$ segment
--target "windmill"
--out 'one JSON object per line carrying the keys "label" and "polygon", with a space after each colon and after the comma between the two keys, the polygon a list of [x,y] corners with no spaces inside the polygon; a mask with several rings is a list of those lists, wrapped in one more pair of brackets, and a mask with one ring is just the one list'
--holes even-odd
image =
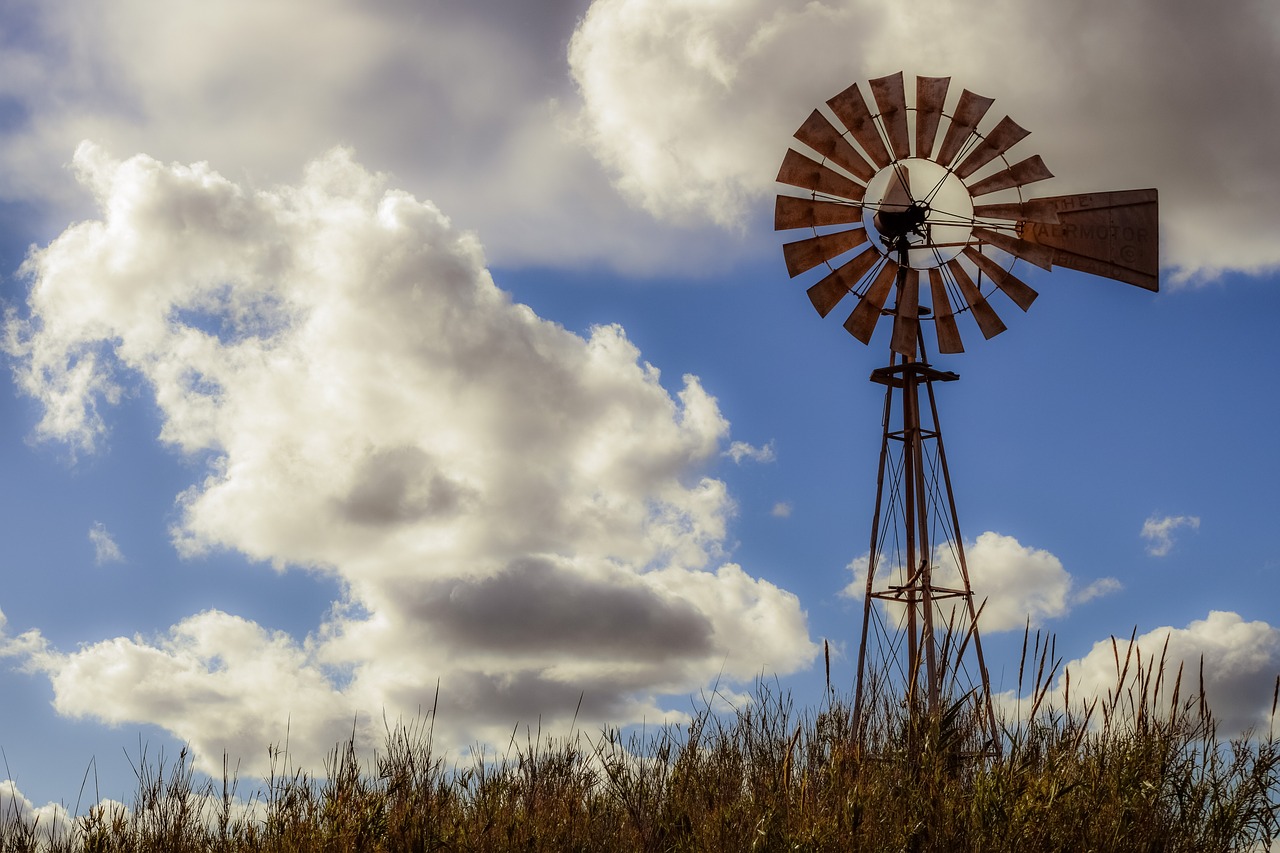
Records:
{"label": "windmill", "polygon": [[910,720],[935,721],[966,706],[983,735],[979,753],[998,752],[999,740],[979,628],[982,605],[972,588],[942,436],[934,385],[960,378],[929,364],[929,346],[946,355],[964,352],[962,329],[968,315],[986,340],[1007,329],[997,311],[1007,301],[1026,312],[1038,294],[1013,272],[1019,263],[1072,269],[1158,291],[1157,190],[1148,189],[1028,198],[1025,189],[1053,176],[1038,154],[1013,161],[1008,152],[1029,133],[1007,116],[980,131],[993,100],[964,89],[947,112],[950,78],[917,77],[914,107],[908,107],[903,73],[869,80],[875,113],[856,83],[814,110],[794,135],[806,151],[788,149],[776,180],[788,187],[776,200],[775,231],[808,230],[812,235],[783,245],[789,276],[822,276],[807,288],[809,299],[823,318],[848,297],[855,305],[843,325],[856,340],[869,345],[880,320],[891,317],[889,365],[872,371],[871,381],[885,386],[882,440],[868,555],[853,712],[855,729],[861,739],[869,705],[890,695],[907,706]]}

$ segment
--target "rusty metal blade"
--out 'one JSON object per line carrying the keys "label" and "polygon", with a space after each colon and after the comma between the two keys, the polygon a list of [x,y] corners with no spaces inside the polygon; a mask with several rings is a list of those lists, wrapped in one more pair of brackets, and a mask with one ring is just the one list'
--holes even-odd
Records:
{"label": "rusty metal blade", "polygon": [[783,248],[784,256],[790,277],[794,277],[863,243],[867,242],[868,238],[864,228],[856,228],[848,230],[809,238],[785,244]]}
{"label": "rusty metal blade", "polygon": [[1015,186],[1022,186],[1054,177],[1038,154],[1028,158],[973,184],[969,189],[971,196],[977,197]]}
{"label": "rusty metal blade", "polygon": [[886,259],[885,263],[860,301],[843,325],[845,329],[858,340],[865,344],[869,344],[871,336],[880,317],[886,300],[897,275],[898,263]]}
{"label": "rusty metal blade", "polygon": [[1006,330],[1006,327],[984,297],[957,259],[953,259],[946,264],[963,295],[985,339],[990,339]]}
{"label": "rusty metal blade", "polygon": [[1055,205],[1059,220],[1058,224],[1047,224],[1028,221],[1021,225],[1024,240],[1053,248],[1053,265],[1081,271],[1155,291],[1159,288],[1158,194],[1156,188],[1051,197],[1038,200]]}
{"label": "rusty metal blade", "polygon": [[1050,201],[1043,199],[1030,199],[1020,203],[1009,203],[974,205],[973,214],[975,218],[1057,224],[1059,220],[1056,206]]}
{"label": "rusty metal blade", "polygon": [[850,132],[875,165],[882,168],[890,162],[889,154],[881,139],[873,118],[857,85],[856,83],[826,102],[827,104]]}
{"label": "rusty metal blade", "polygon": [[939,352],[950,354],[964,352],[962,341],[946,289],[945,280],[939,267],[928,269],[931,291],[932,305],[939,348]]}
{"label": "rusty metal blade", "polygon": [[806,121],[794,134],[795,138],[865,182],[874,176],[876,169],[863,158],[821,112],[814,110]]}
{"label": "rusty metal blade", "polygon": [[853,202],[862,202],[866,187],[850,179],[792,149],[788,149],[776,180],[780,182],[810,190],[837,198],[846,199]]}
{"label": "rusty metal blade", "polygon": [[1029,131],[1019,126],[1006,115],[992,130],[971,152],[955,170],[955,174],[961,178],[967,178],[980,168],[1006,151],[1019,141],[1029,135]]}
{"label": "rusty metal blade", "polygon": [[1012,235],[999,232],[985,228],[975,228],[972,233],[978,240],[996,247],[1016,257],[1027,261],[1048,271],[1052,269],[1054,250],[1049,247],[1019,239]]}
{"label": "rusty metal blade", "polygon": [[995,100],[971,93],[967,88],[962,93],[943,140],[936,162],[945,167],[950,165]]}
{"label": "rusty metal blade", "polygon": [[1025,312],[1037,297],[1038,293],[990,258],[971,246],[965,249],[963,254],[994,282],[1015,304]]}
{"label": "rusty metal blade", "polygon": [[909,138],[906,101],[903,72],[871,80],[869,84],[880,113],[880,118],[896,159],[905,159],[911,157]]}
{"label": "rusty metal blade", "polygon": [[949,85],[950,78],[917,77],[916,114],[916,127],[915,132],[916,152],[915,156],[928,159],[931,155],[941,115]]}
{"label": "rusty metal blade", "polygon": [[897,304],[895,309],[891,345],[892,350],[904,356],[915,356],[917,351],[919,330],[918,312],[919,308],[919,270],[907,268],[898,289]]}
{"label": "rusty metal blade", "polygon": [[776,231],[862,222],[862,205],[827,201],[781,195],[776,198],[774,227]]}
{"label": "rusty metal blade", "polygon": [[822,318],[826,316],[846,294],[853,292],[862,279],[881,257],[874,249],[868,248],[808,289],[807,294],[811,302]]}

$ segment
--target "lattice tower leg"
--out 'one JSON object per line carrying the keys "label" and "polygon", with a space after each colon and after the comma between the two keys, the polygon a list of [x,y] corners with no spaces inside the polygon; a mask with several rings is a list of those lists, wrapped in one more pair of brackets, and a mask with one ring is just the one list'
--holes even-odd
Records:
{"label": "lattice tower leg", "polygon": [[854,729],[861,743],[869,749],[899,736],[891,732],[872,732],[870,727],[904,719],[909,749],[915,748],[924,726],[947,726],[966,735],[961,751],[970,756],[998,754],[999,741],[979,629],[980,607],[975,604],[939,422],[933,383],[958,379],[957,374],[935,370],[925,361],[922,339],[916,357],[891,356],[890,366],[873,371],[871,381],[886,385],[877,491],[866,570],[863,618],[854,701]]}

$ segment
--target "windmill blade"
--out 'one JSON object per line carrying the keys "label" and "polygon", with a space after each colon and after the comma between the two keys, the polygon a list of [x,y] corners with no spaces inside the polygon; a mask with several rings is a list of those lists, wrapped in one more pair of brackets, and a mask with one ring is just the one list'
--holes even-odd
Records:
{"label": "windmill blade", "polygon": [[975,205],[973,209],[974,218],[1053,224],[1059,223],[1057,207],[1050,199],[1030,199],[1020,203],[1010,203]]}
{"label": "windmill blade", "polygon": [[969,190],[972,197],[977,197],[1015,186],[1022,186],[1054,177],[1045,165],[1039,155],[1034,155],[986,178],[970,186]]}
{"label": "windmill blade", "polygon": [[896,159],[905,159],[911,156],[908,131],[907,112],[903,72],[897,74],[870,80],[869,84],[880,113],[880,118]]}
{"label": "windmill blade", "polygon": [[911,357],[917,354],[919,327],[919,271],[913,268],[907,268],[901,278],[894,317],[891,348],[901,355]]}
{"label": "windmill blade", "polygon": [[1002,233],[986,228],[973,228],[973,234],[979,241],[996,247],[1016,257],[1038,266],[1047,271],[1051,271],[1054,254],[1054,250],[1049,247],[1019,239],[1011,235]]}
{"label": "windmill blade", "polygon": [[812,268],[844,253],[868,240],[866,230],[861,227],[784,244],[783,251],[789,274],[793,278]]}
{"label": "windmill blade", "polygon": [[935,162],[948,168],[995,100],[977,95],[965,89],[962,93]]}
{"label": "windmill blade", "polygon": [[848,178],[792,149],[788,149],[776,180],[780,182],[830,196],[856,202],[861,202],[865,192],[864,186]]}
{"label": "windmill blade", "polygon": [[990,339],[1006,330],[1006,327],[956,258],[946,264],[963,295],[985,339]]}
{"label": "windmill blade", "polygon": [[1059,224],[1025,223],[1022,228],[1023,239],[1052,248],[1054,264],[1156,291],[1159,287],[1158,192],[1154,188],[1052,197],[1039,200],[1054,205],[1059,218]]}
{"label": "windmill blade", "polygon": [[874,329],[881,315],[885,302],[897,276],[899,267],[896,262],[886,259],[885,264],[844,324],[845,329],[858,340],[868,345]]}
{"label": "windmill blade", "polygon": [[882,257],[874,249],[868,248],[808,289],[807,295],[821,317],[826,317],[844,296],[853,291],[867,273]]}
{"label": "windmill blade", "polygon": [[917,77],[916,116],[916,127],[915,136],[917,157],[928,159],[931,155],[949,84],[950,78]]}
{"label": "windmill blade", "polygon": [[876,172],[875,168],[864,159],[820,111],[814,110],[793,136],[801,142],[848,171],[856,177],[865,182],[870,180]]}
{"label": "windmill blade", "polygon": [[933,310],[940,353],[953,354],[965,351],[946,289],[944,278],[939,268],[930,268],[928,272],[929,276]]}
{"label": "windmill blade", "polygon": [[873,118],[857,85],[855,84],[826,102],[827,104],[850,132],[858,143],[877,167],[882,168],[888,165],[891,158],[881,139]]}
{"label": "windmill blade", "polygon": [[1019,141],[1029,135],[1028,131],[1018,125],[1006,115],[985,139],[975,147],[955,171],[960,178],[966,178],[995,158],[1006,151]]}
{"label": "windmill blade", "polygon": [[963,254],[994,282],[1015,304],[1025,312],[1037,297],[1038,293],[990,258],[974,248],[970,246],[965,248]]}
{"label": "windmill blade", "polygon": [[776,198],[774,227],[776,231],[854,223],[860,223],[862,219],[862,205],[781,195]]}

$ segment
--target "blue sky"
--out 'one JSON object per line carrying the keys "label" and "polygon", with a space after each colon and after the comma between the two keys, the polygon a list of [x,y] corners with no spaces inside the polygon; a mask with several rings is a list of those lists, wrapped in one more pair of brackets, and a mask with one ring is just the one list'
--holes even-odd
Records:
{"label": "blue sky", "polygon": [[[251,777],[289,728],[293,752],[310,766],[351,729],[375,746],[383,715],[411,715],[441,687],[439,734],[458,755],[523,723],[567,727],[581,694],[587,727],[675,719],[717,677],[730,697],[772,672],[805,704],[820,697],[822,640],[834,647],[833,680],[850,685],[861,603],[842,594],[869,536],[882,397],[866,376],[888,357],[887,328],[866,348],[811,310],[801,280],[789,281],[771,218],[777,164],[809,111],[851,83],[893,73],[953,76],[949,110],[962,86],[996,99],[988,124],[1006,113],[1033,132],[1015,151],[1041,154],[1057,176],[1032,195],[1157,186],[1161,193],[1163,288],[1159,295],[1070,271],[1019,270],[1042,295],[1027,315],[1006,306],[1007,333],[935,362],[963,378],[938,390],[949,459],[979,592],[1055,634],[1075,684],[1104,684],[1112,634],[1169,642],[1176,661],[1205,659],[1211,699],[1230,725],[1262,724],[1280,662],[1274,529],[1278,407],[1270,374],[1280,252],[1270,232],[1280,184],[1259,104],[1277,102],[1280,20],[1266,4],[1235,3],[1235,15],[1152,2],[1129,4],[942,3],[928,15],[907,4],[581,0],[577,2],[184,4],[11,3],[0,16],[0,253],[7,318],[0,452],[7,488],[0,492],[0,737],[9,776],[31,807],[73,800],[92,759],[102,795],[124,800],[132,790],[128,756],[189,744],[206,769],[231,750]],[[996,689],[1012,688],[1020,630],[984,634]]]}

